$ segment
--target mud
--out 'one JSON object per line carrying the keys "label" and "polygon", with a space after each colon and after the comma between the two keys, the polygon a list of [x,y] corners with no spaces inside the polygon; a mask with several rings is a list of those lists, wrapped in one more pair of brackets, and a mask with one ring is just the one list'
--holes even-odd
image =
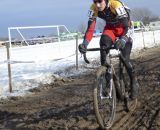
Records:
{"label": "mud", "polygon": [[[46,85],[31,90],[31,94],[23,97],[11,97],[7,99],[0,100],[0,129],[3,130],[98,130],[100,129],[96,121],[93,108],[93,99],[92,95],[94,75],[94,71],[86,74],[68,78],[67,80],[57,80],[54,84]],[[137,78],[140,85],[139,91],[138,104],[137,108],[131,113],[127,113],[122,110],[117,112],[115,122],[111,130],[160,130],[160,47],[145,49],[138,53],[132,60],[134,65],[136,69]]]}

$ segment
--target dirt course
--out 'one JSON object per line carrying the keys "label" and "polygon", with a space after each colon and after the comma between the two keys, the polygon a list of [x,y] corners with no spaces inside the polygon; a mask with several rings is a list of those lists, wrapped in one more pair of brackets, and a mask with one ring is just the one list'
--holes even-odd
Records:
{"label": "dirt course", "polygon": [[[85,74],[73,77],[63,80],[57,80],[54,84],[41,86],[41,87],[31,90],[31,94],[24,97],[11,97],[7,99],[0,100],[0,129],[3,130],[99,130],[99,127],[96,121],[93,108],[93,99],[92,95],[94,75],[94,71]],[[124,110],[117,112],[117,116],[115,122],[111,130],[160,130],[160,47],[145,49],[136,54],[136,56],[132,59],[134,64],[136,67],[136,72],[139,84],[140,84],[138,101],[138,105],[136,109],[131,113],[126,113]]]}

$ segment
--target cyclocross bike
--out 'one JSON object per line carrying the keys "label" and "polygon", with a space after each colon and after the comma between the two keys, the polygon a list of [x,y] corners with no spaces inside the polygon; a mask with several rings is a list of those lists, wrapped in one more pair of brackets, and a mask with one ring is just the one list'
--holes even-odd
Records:
{"label": "cyclocross bike", "polygon": [[[113,125],[116,112],[116,99],[117,99],[124,102],[124,107],[127,112],[132,111],[135,109],[137,103],[137,99],[136,99],[133,101],[128,100],[130,99],[130,80],[129,76],[127,72],[126,66],[124,60],[125,60],[120,50],[116,50],[118,51],[118,54],[114,55],[110,53],[110,50],[115,48],[113,45],[109,50],[109,52],[107,58],[107,63],[105,66],[101,66],[97,69],[96,73],[96,77],[94,85],[93,93],[94,103],[94,108],[97,121],[99,125],[102,129],[107,129],[111,127]],[[87,49],[87,51],[99,51],[102,49],[98,48],[89,48],[91,49]],[[86,53],[83,55],[86,63],[90,63],[87,58]],[[114,62],[113,61],[114,58],[119,59]],[[112,64],[115,63],[114,65]]]}

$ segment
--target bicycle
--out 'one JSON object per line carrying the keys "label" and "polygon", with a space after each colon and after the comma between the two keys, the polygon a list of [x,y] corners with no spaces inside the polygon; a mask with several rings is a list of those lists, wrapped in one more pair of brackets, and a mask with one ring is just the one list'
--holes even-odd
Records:
{"label": "bicycle", "polygon": [[[122,54],[120,50],[118,50],[118,54],[116,55],[114,55],[110,54],[110,50],[115,49],[116,49],[114,45],[110,48],[109,47],[108,59],[107,64],[104,66],[100,66],[96,72],[95,86],[94,87],[93,91],[94,107],[96,118],[99,125],[102,129],[107,129],[111,127],[113,125],[116,112],[116,100],[117,98],[122,101],[124,102],[125,111],[127,112],[132,111],[136,108],[137,102],[137,98],[131,103],[130,99],[129,101],[130,93],[130,79],[128,74],[127,71],[125,63],[125,59]],[[118,58],[118,68],[117,70],[115,69],[113,64],[112,61],[113,58]],[[89,48],[91,49],[87,49],[87,51],[97,51],[104,50],[106,49],[94,48]],[[89,64],[90,63],[87,58],[85,52],[84,57],[85,62]],[[117,75],[118,73],[118,77]]]}

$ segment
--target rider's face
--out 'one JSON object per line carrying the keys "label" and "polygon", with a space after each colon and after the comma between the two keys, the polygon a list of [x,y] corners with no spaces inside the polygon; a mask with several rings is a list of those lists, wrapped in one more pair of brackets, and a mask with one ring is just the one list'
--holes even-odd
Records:
{"label": "rider's face", "polygon": [[106,4],[105,0],[93,0],[93,1],[95,4],[98,10],[99,11],[103,11],[105,9],[106,5]]}

